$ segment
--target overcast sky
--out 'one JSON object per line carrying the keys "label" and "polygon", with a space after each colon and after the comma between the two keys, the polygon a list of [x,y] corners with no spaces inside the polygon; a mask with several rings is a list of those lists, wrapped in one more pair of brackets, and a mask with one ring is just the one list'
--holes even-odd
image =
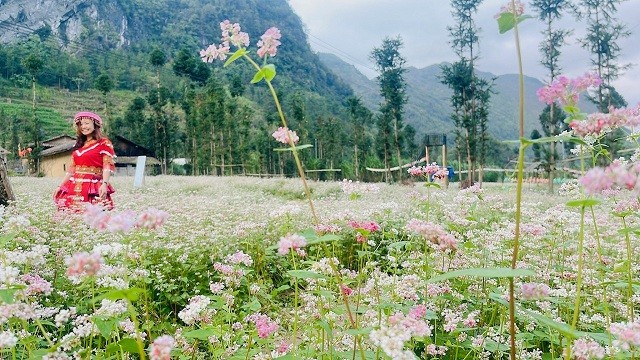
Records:
{"label": "overcast sky", "polygon": [[[406,65],[420,68],[447,61],[456,61],[455,56],[450,48],[447,27],[454,25],[449,0],[288,0],[291,6],[305,25],[310,45],[315,51],[332,53],[351,63],[370,78],[377,74],[369,57],[373,49],[380,46],[384,38],[400,36],[404,44],[401,53],[407,61]],[[479,8],[475,20],[480,29],[480,57],[476,68],[498,75],[518,72],[513,31],[500,35],[494,17],[506,0],[485,0]],[[633,34],[629,38],[619,41],[621,49],[620,62],[635,65],[613,84],[632,107],[640,101],[640,0],[628,0],[619,6],[619,18]],[[545,69],[539,64],[540,58],[538,46],[542,38],[541,32],[543,25],[535,19],[530,19],[520,24],[520,31],[524,73],[545,81]],[[561,65],[565,74],[572,77],[580,75],[589,70],[590,62],[589,54],[575,43],[584,35],[583,24],[574,22],[574,18],[567,16],[563,22],[565,28],[574,29],[574,34],[562,50]],[[534,15],[526,1],[528,14]]]}

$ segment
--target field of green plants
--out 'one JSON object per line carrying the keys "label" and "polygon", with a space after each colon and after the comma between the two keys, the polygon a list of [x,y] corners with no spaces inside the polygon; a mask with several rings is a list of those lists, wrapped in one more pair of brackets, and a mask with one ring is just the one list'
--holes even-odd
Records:
{"label": "field of green plants", "polygon": [[81,215],[57,212],[51,198],[59,179],[12,177],[17,203],[0,211],[0,260],[0,352],[3,359],[423,359],[505,359],[509,353],[508,278],[515,277],[517,346],[518,359],[558,359],[572,346],[572,358],[635,358],[640,341],[637,309],[640,299],[636,210],[620,200],[575,207],[575,199],[581,198],[578,183],[568,183],[550,196],[545,185],[524,187],[519,257],[515,271],[510,268],[514,236],[515,184],[493,184],[461,190],[453,183],[447,190],[418,183],[414,186],[341,182],[310,182],[311,196],[319,221],[315,223],[299,179],[265,179],[242,177],[158,177],[148,177],[143,188],[133,188],[133,178],[114,177],[116,210],[107,213],[95,208]]}

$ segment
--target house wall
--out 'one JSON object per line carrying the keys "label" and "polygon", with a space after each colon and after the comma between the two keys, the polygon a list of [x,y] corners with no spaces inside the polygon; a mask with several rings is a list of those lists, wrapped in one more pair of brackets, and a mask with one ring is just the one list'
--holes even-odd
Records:
{"label": "house wall", "polygon": [[49,156],[41,159],[41,170],[45,176],[50,177],[64,177],[66,172],[71,164],[72,158],[72,151],[65,152]]}

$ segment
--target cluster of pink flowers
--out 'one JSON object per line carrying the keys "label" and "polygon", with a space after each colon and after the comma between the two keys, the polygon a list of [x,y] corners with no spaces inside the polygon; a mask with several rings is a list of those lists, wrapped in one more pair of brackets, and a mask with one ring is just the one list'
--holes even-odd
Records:
{"label": "cluster of pink flowers", "polygon": [[612,335],[616,336],[617,339],[614,341],[614,345],[624,350],[628,350],[632,347],[637,349],[640,345],[640,321],[624,323],[615,323],[610,326],[610,331]]}
{"label": "cluster of pink flowers", "polygon": [[278,40],[281,38],[281,34],[278,28],[274,27],[271,27],[261,36],[261,40],[258,41],[257,46],[259,46],[257,53],[260,58],[262,58],[267,54],[272,57],[276,55],[277,47],[282,43]]}
{"label": "cluster of pink flowers", "polygon": [[404,344],[414,336],[420,337],[431,336],[432,330],[431,326],[423,318],[426,313],[426,307],[419,305],[410,310],[408,316],[400,312],[391,315],[388,319],[388,324],[380,326],[380,329],[374,330],[369,334],[370,338],[375,345],[380,347],[387,355],[393,359],[415,359],[415,355],[409,350],[403,350]]}
{"label": "cluster of pink flowers", "polygon": [[253,262],[253,261],[250,255],[246,254],[242,251],[238,251],[235,253],[227,256],[226,258],[226,262],[232,264],[242,264],[248,267],[252,266]]}
{"label": "cluster of pink flowers", "polygon": [[149,354],[150,360],[170,360],[171,356],[171,351],[176,345],[175,339],[171,336],[167,335],[163,335],[155,339],[153,343],[150,345]]}
{"label": "cluster of pink flowers", "polygon": [[[200,51],[200,56],[204,62],[212,63],[215,59],[225,60],[230,51],[230,46],[232,45],[238,48],[244,48],[248,46],[250,42],[248,33],[241,31],[241,26],[237,23],[231,23],[228,19],[220,23],[220,28],[222,32],[221,37],[221,44],[211,44],[205,49]],[[266,55],[275,56],[277,51],[277,47],[281,44],[279,40],[281,38],[281,34],[278,28],[271,27],[263,34],[257,44],[259,48],[257,52],[259,57],[263,58]]]}
{"label": "cluster of pink flowers", "polygon": [[448,170],[445,168],[440,166],[436,163],[432,163],[424,166],[413,166],[406,171],[413,176],[423,176],[429,178],[432,176],[435,178],[444,178],[448,176]]}
{"label": "cluster of pink flowers", "polygon": [[429,222],[416,219],[412,219],[406,226],[407,229],[420,235],[436,246],[438,250],[445,252],[449,251],[453,252],[457,250],[457,241],[454,236],[446,232],[442,226]]}
{"label": "cluster of pink flowers", "polygon": [[605,349],[595,341],[588,339],[582,338],[574,341],[571,348],[572,355],[574,359],[579,360],[604,359],[605,354]]}
{"label": "cluster of pink flowers", "polygon": [[288,128],[284,127],[279,127],[272,135],[277,141],[282,143],[285,144],[289,144],[289,137],[294,144],[298,143],[299,139],[299,138],[295,131],[289,130]]}
{"label": "cluster of pink flowers", "polygon": [[258,334],[259,338],[266,338],[278,330],[278,324],[266,315],[258,312],[247,316],[246,320],[255,324]]}
{"label": "cluster of pink flowers", "polygon": [[370,233],[380,231],[381,227],[377,223],[373,221],[368,221],[358,222],[352,220],[348,222],[348,225],[357,231],[356,236],[356,241],[359,243],[366,243],[370,234]]}
{"label": "cluster of pink flowers", "polygon": [[548,285],[540,283],[523,283],[520,287],[520,295],[523,300],[536,300],[544,298],[548,296],[550,289]]}
{"label": "cluster of pink flowers", "polygon": [[380,225],[373,221],[357,221],[351,220],[347,222],[349,226],[356,230],[365,230],[369,232],[373,232],[380,231],[381,229]]}
{"label": "cluster of pink flowers", "polygon": [[504,5],[500,8],[500,12],[494,16],[494,18],[498,18],[504,13],[515,13],[516,16],[520,16],[524,14],[525,6],[522,2],[518,1],[515,1],[515,8],[511,2],[509,2],[505,5]]}
{"label": "cluster of pink flowers", "polygon": [[595,136],[599,136],[617,128],[624,127],[637,127],[640,123],[640,104],[636,108],[625,108],[621,109],[609,108],[609,113],[594,113],[589,115],[586,120],[572,120],[569,126],[575,134],[583,137],[588,135]]}
{"label": "cluster of pink flowers", "polygon": [[167,212],[153,208],[148,209],[138,215],[134,212],[130,210],[114,213],[106,212],[103,206],[96,204],[87,204],[83,217],[86,224],[95,229],[104,231],[115,232],[120,232],[127,233],[135,228],[157,229],[165,223],[169,215]]}
{"label": "cluster of pink flowers", "polygon": [[321,236],[327,234],[335,234],[339,233],[342,229],[338,226],[333,224],[318,224],[314,226],[314,228],[315,232]]}
{"label": "cluster of pink flowers", "polygon": [[610,165],[605,168],[597,167],[591,169],[584,175],[578,179],[579,183],[583,186],[586,192],[590,194],[595,194],[600,193],[606,190],[611,190],[617,188],[632,190],[636,190],[640,171],[640,164],[627,165],[620,160],[614,160]]}
{"label": "cluster of pink flowers", "polygon": [[306,252],[302,248],[307,245],[306,239],[302,236],[297,234],[288,234],[287,236],[281,237],[278,243],[278,254],[283,255],[287,255],[291,250],[295,251],[298,255],[302,257],[306,256]]}
{"label": "cluster of pink flowers", "polygon": [[24,291],[24,295],[34,295],[39,294],[50,295],[53,289],[51,283],[36,274],[26,274],[21,277],[21,280],[28,286]]}
{"label": "cluster of pink flowers", "polygon": [[65,263],[67,266],[67,276],[74,277],[92,276],[97,274],[104,262],[104,259],[101,254],[95,253],[81,252],[74,255],[65,259]]}
{"label": "cluster of pink flowers", "polygon": [[536,93],[540,101],[550,105],[556,102],[564,106],[566,105],[575,106],[579,99],[579,94],[591,87],[597,87],[603,82],[596,74],[588,73],[580,77],[572,80],[565,76],[560,76],[549,85],[542,88],[538,89]]}

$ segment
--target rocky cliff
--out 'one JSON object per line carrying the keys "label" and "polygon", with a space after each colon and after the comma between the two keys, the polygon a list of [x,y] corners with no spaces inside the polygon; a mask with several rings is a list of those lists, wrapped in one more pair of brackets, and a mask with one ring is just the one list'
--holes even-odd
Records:
{"label": "rocky cliff", "polygon": [[55,36],[63,46],[69,46],[83,39],[89,33],[97,31],[105,35],[105,39],[113,47],[119,47],[129,43],[132,36],[128,24],[128,20],[124,13],[123,9],[114,2],[105,2],[98,0],[0,0],[0,43],[12,43],[24,40],[34,33]]}

